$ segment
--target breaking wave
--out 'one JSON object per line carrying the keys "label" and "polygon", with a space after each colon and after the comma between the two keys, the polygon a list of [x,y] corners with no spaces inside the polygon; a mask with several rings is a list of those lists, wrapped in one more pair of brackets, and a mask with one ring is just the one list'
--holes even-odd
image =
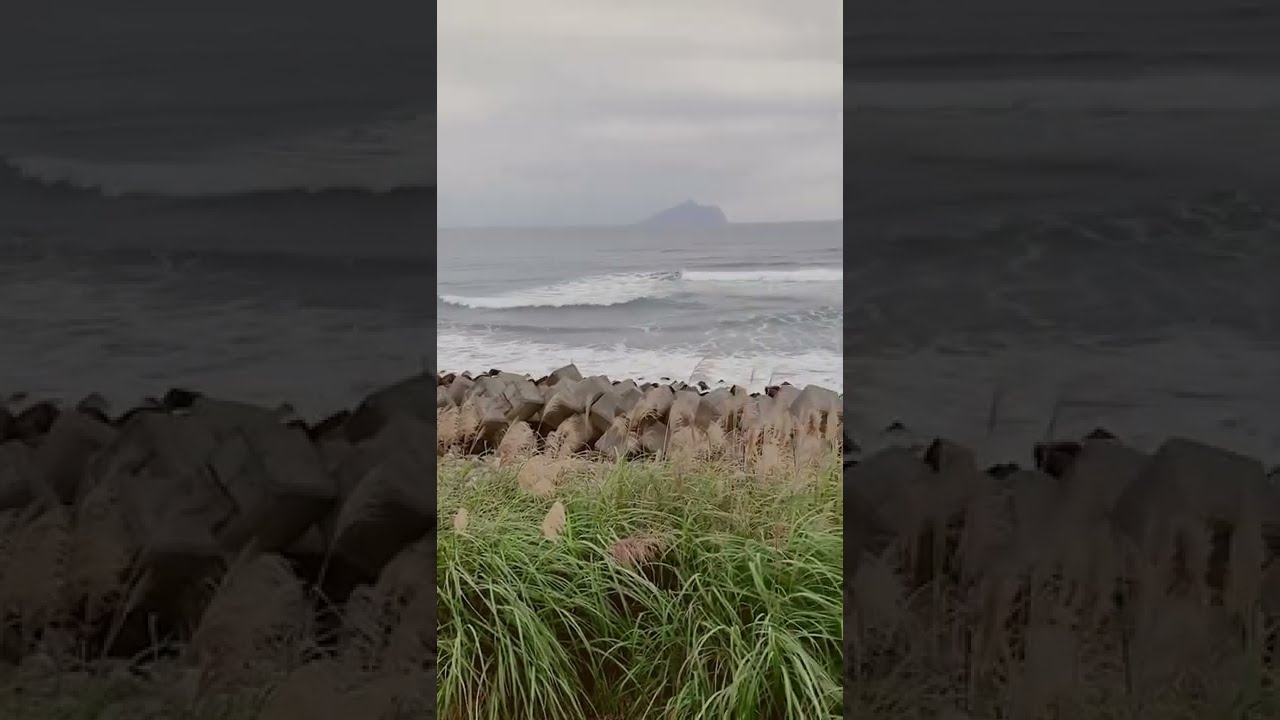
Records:
{"label": "breaking wave", "polygon": [[593,306],[602,307],[628,304],[648,300],[668,298],[679,293],[724,290],[732,292],[735,288],[757,292],[773,287],[809,287],[816,283],[832,286],[843,282],[843,271],[838,268],[816,268],[770,269],[758,268],[734,270],[687,270],[676,272],[627,273],[592,276],[555,284],[490,296],[439,295],[439,301],[449,305],[474,309],[552,308]]}

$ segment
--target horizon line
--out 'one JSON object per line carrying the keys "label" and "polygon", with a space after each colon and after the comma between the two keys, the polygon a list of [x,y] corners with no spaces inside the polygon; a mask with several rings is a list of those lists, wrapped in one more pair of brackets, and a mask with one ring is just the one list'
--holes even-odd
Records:
{"label": "horizon line", "polygon": [[631,223],[577,223],[555,224],[503,224],[489,225],[471,224],[443,225],[437,224],[436,230],[498,230],[579,229],[652,228],[677,230],[686,229],[704,229],[736,225],[767,225],[844,222],[843,216],[832,218],[818,218],[783,220],[763,220],[729,221],[721,225],[653,226],[639,222]]}

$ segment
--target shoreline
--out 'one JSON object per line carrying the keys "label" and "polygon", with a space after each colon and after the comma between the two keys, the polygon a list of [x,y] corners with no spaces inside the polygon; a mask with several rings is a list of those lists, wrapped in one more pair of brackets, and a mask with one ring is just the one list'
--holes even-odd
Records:
{"label": "shoreline", "polygon": [[533,452],[547,451],[563,456],[587,452],[615,458],[663,455],[680,447],[711,443],[740,442],[769,431],[790,437],[807,426],[829,440],[838,441],[844,398],[834,391],[813,384],[800,388],[786,383],[767,387],[763,392],[751,392],[740,386],[702,382],[614,380],[604,375],[585,376],[571,363],[538,378],[495,370],[473,376],[469,372],[437,374],[436,420],[439,452],[471,455],[505,451],[516,445]]}
{"label": "shoreline", "polygon": [[[544,552],[546,519],[567,506],[573,537],[554,555],[578,569],[597,568],[590,548],[615,539],[613,513],[628,513],[626,498],[666,496],[671,534],[684,516],[702,513],[708,529],[725,520],[719,502],[746,511],[755,498],[817,482],[842,489],[809,501],[841,518],[804,537],[853,540],[843,570],[854,599],[846,598],[846,643],[861,643],[890,659],[902,650],[861,629],[879,623],[909,623],[921,607],[876,601],[879,592],[928,599],[927,587],[944,588],[939,597],[969,598],[987,616],[1003,612],[992,598],[973,596],[1013,563],[1065,565],[1088,593],[1053,600],[1065,613],[1086,609],[1109,623],[1123,621],[1126,601],[1102,592],[1116,582],[1151,583],[1140,558],[1163,556],[1172,537],[1146,531],[1167,526],[1181,533],[1211,532],[1195,556],[1171,554],[1173,564],[1151,570],[1195,579],[1186,598],[1234,597],[1276,608],[1280,571],[1266,561],[1280,552],[1280,476],[1258,460],[1192,440],[1172,438],[1151,453],[1099,429],[1079,439],[1046,442],[1029,449],[1030,460],[984,466],[970,448],[939,438],[919,443],[901,423],[863,448],[849,441],[842,396],[826,388],[777,385],[764,392],[584,376],[571,364],[541,378],[502,372],[414,374],[372,393],[356,406],[310,424],[287,412],[175,389],[153,402],[115,415],[94,397],[65,408],[33,399],[0,422],[0,573],[24,587],[66,587],[67,593],[28,617],[40,624],[71,607],[86,617],[69,633],[96,658],[137,658],[162,638],[163,652],[178,657],[208,636],[227,578],[260,577],[292,588],[289,612],[309,617],[337,607],[340,623],[374,592],[402,592],[435,603],[438,526],[437,492],[445,492],[454,536],[467,564],[499,578],[500,551]],[[39,625],[0,649],[0,664],[48,654]],[[744,543],[778,522],[767,514],[733,519]],[[1075,566],[1078,539],[1109,564],[1092,570]],[[845,679],[913,683],[910,676],[884,678],[873,666]],[[434,668],[435,647],[422,650],[421,662]],[[70,547],[64,561],[44,562],[62,547]],[[480,531],[498,524],[512,531],[491,536]],[[1194,609],[1208,617],[1218,611],[1212,602]],[[842,478],[831,453],[844,450]],[[573,538],[588,531],[600,536],[584,544]],[[1033,548],[1045,557],[1023,558],[1022,548]],[[601,478],[626,492],[614,497]],[[426,623],[417,614],[394,623]],[[1185,602],[1171,593],[1159,603]],[[657,457],[661,463],[620,462]],[[1078,639],[1097,640],[1085,627]]]}

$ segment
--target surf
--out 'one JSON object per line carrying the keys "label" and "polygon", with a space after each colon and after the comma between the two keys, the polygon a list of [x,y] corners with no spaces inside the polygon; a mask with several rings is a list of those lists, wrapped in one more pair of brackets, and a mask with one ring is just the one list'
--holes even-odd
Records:
{"label": "surf", "polygon": [[630,304],[643,301],[668,299],[678,294],[716,293],[722,291],[732,292],[735,288],[758,290],[772,285],[785,284],[808,286],[816,283],[829,285],[843,282],[843,271],[838,268],[816,268],[786,269],[750,268],[734,270],[692,270],[605,274],[585,277],[544,286],[485,296],[470,296],[454,294],[438,295],[439,301],[448,305],[479,310],[534,308],[607,307]]}

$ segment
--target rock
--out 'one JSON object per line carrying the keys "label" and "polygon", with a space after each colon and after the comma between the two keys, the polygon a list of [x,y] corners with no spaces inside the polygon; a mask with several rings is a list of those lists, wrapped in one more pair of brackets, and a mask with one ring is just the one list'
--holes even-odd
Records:
{"label": "rock", "polygon": [[309,428],[308,434],[312,440],[318,442],[338,437],[343,431],[344,424],[351,417],[351,412],[347,410],[342,410],[327,417]]}
{"label": "rock", "polygon": [[160,405],[158,401],[147,399],[138,405],[131,408],[117,418],[114,424],[117,428],[121,428],[125,426],[137,415],[144,412],[161,413],[168,413],[167,409]]}
{"label": "rock", "polygon": [[357,452],[357,447],[341,438],[331,438],[316,443],[317,450],[320,456],[323,465],[328,473],[337,480],[338,468]]}
{"label": "rock", "polygon": [[627,414],[633,426],[642,427],[651,422],[662,422],[667,418],[674,400],[675,394],[670,387],[658,385],[645,390],[642,396]]}
{"label": "rock", "polygon": [[596,439],[593,435],[592,425],[586,416],[582,414],[574,414],[560,424],[556,431],[560,438],[559,452],[563,455],[579,452],[588,448]]}
{"label": "rock", "polygon": [[621,413],[619,396],[611,391],[601,394],[592,401],[586,412],[592,426],[592,433],[598,437],[602,436],[611,429],[615,420]]}
{"label": "rock", "polygon": [[988,491],[991,486],[991,477],[980,471],[973,450],[945,439],[935,439],[924,452],[923,461],[932,472],[935,479],[933,499],[948,510],[957,509],[972,498]]}
{"label": "rock", "polygon": [[1106,440],[1086,440],[1071,464],[1061,478],[1065,505],[1082,518],[1101,518],[1110,514],[1119,498],[1128,488],[1147,468],[1151,460],[1151,455],[1121,444]]}
{"label": "rock", "polygon": [[864,496],[860,490],[846,483],[844,490],[846,547],[854,551],[844,553],[846,583],[856,575],[861,555],[865,553],[874,556],[878,556],[891,546],[895,538],[894,529],[876,507]]}
{"label": "rock", "polygon": [[631,433],[625,418],[618,416],[595,444],[596,450],[613,459],[619,459],[632,454],[639,446],[639,440]]}
{"label": "rock", "polygon": [[90,465],[85,490],[98,483],[107,482],[120,475],[126,475],[146,467],[152,467],[158,475],[181,476],[208,472],[206,464],[218,441],[206,422],[187,416],[179,416],[158,412],[142,412],[135,415],[121,427],[114,441],[94,458]]}
{"label": "rock", "polygon": [[637,388],[626,387],[624,384],[618,400],[618,410],[620,415],[629,417],[631,410],[638,405],[644,396],[644,392]]}
{"label": "rock", "polygon": [[33,462],[33,479],[54,498],[60,503],[69,503],[75,500],[79,493],[89,459],[97,452],[110,444],[118,434],[118,430],[100,417],[82,412],[70,412],[59,416],[35,454]]}
{"label": "rock", "polygon": [[802,390],[789,407],[793,415],[800,419],[804,419],[813,413],[817,413],[821,416],[824,426],[830,416],[843,416],[843,402],[841,396],[832,390],[815,385],[809,385]]}
{"label": "rock", "polygon": [[917,521],[928,514],[929,504],[922,493],[922,480],[931,470],[911,450],[904,448],[888,448],[872,455],[844,473],[844,485],[847,499],[850,490],[855,491],[870,505],[896,535],[910,532]]}
{"label": "rock", "polygon": [[990,466],[986,471],[987,475],[997,480],[1006,480],[1011,476],[1021,471],[1020,466],[1016,463],[1000,463]]}
{"label": "rock", "polygon": [[34,450],[26,443],[18,440],[0,441],[0,511],[25,507],[33,500],[32,490],[32,469]]}
{"label": "rock", "polygon": [[134,415],[111,444],[91,461],[81,492],[81,506],[104,491],[118,498],[122,518],[134,545],[142,552],[140,560],[144,568],[156,568],[161,575],[189,580],[211,559],[222,556],[212,531],[235,513],[235,505],[217,481],[207,463],[218,441],[208,427],[196,418],[149,412]]}
{"label": "rock", "polygon": [[508,399],[503,395],[474,397],[471,401],[475,407],[480,421],[479,434],[480,439],[486,447],[494,445],[499,441],[509,424],[508,418],[512,408]]}
{"label": "rock", "polygon": [[337,497],[336,483],[326,469],[319,453],[305,433],[298,429],[278,424],[245,423],[233,434],[221,438],[208,462],[210,469],[234,504],[234,512],[216,528],[216,537],[229,552],[237,552],[251,543],[258,552],[274,552],[283,550],[326,512]]}
{"label": "rock", "polygon": [[665,450],[668,437],[668,426],[660,420],[647,424],[640,433],[639,442],[640,448],[646,453],[654,455],[661,455]]}
{"label": "rock", "polygon": [[[1161,445],[1145,468],[1117,499],[1113,515],[1116,528],[1132,539],[1152,558],[1175,558],[1175,547],[1187,532],[1204,533],[1207,529],[1222,530],[1228,535],[1235,532],[1261,533],[1263,526],[1277,523],[1274,500],[1269,492],[1263,464],[1255,459],[1188,439],[1174,438]],[[1183,561],[1194,568],[1198,561],[1183,553]]]}
{"label": "rock", "polygon": [[801,391],[788,383],[784,383],[774,387],[772,393],[766,393],[773,397],[776,402],[775,404],[781,408],[790,409],[801,395]]}
{"label": "rock", "polygon": [[34,442],[47,433],[61,413],[57,406],[53,403],[48,401],[42,401],[31,405],[23,410],[14,417],[11,430],[11,437],[30,442]]}
{"label": "rock", "polygon": [[504,395],[511,407],[506,419],[510,422],[528,421],[541,411],[544,404],[544,400],[541,393],[531,380],[521,377],[507,378],[504,388]]}
{"label": "rock", "polygon": [[939,473],[959,467],[965,470],[976,469],[976,462],[974,454],[969,449],[950,441],[939,438],[932,441],[925,451],[923,457],[925,464],[929,466],[933,472]]}
{"label": "rock", "polygon": [[557,386],[555,393],[542,409],[542,425],[548,429],[555,430],[568,418],[577,414],[584,414],[597,397],[612,389],[611,383],[602,376],[596,376],[578,382],[567,380]]}
{"label": "rock", "polygon": [[476,383],[473,380],[464,376],[459,376],[452,381],[448,387],[446,394],[450,402],[456,406],[461,406],[469,393]]}
{"label": "rock", "polygon": [[329,545],[326,535],[320,524],[317,523],[311,526],[285,548],[282,554],[290,559],[305,559],[307,563],[307,575],[311,577],[318,574],[323,563],[323,558],[327,553]]}
{"label": "rock", "polygon": [[548,376],[548,386],[554,386],[567,380],[575,382],[581,381],[583,377],[577,367],[573,364],[569,364],[554,371]]}
{"label": "rock", "polygon": [[[302,417],[292,403],[286,402],[281,402],[275,409],[273,413],[277,422],[281,424],[295,426],[302,422]],[[305,430],[305,424],[300,428]]]}
{"label": "rock", "polygon": [[13,437],[13,430],[14,418],[5,404],[0,403],[0,443]]}
{"label": "rock", "polygon": [[415,415],[400,414],[390,418],[380,434],[361,444],[361,448],[370,451],[381,458],[399,453],[408,453],[418,462],[425,465],[433,464],[435,460],[434,429]]}
{"label": "rock", "polygon": [[[332,448],[322,456],[334,479],[339,499],[331,513],[335,516],[343,501],[342,499],[350,496],[363,478],[387,456],[387,450],[365,443],[360,445],[348,445],[349,450]],[[325,527],[328,534],[332,532],[331,522],[328,526],[323,519],[320,524]]]}
{"label": "rock", "polygon": [[1084,440],[1116,440],[1119,438],[1104,428],[1097,427],[1085,436]]}
{"label": "rock", "polygon": [[856,464],[858,455],[861,451],[860,447],[849,435],[847,429],[842,429],[842,464],[846,467]]}
{"label": "rock", "polygon": [[474,402],[481,398],[499,397],[503,395],[503,382],[498,374],[487,374],[481,376],[471,383],[462,402]]}
{"label": "rock", "polygon": [[220,439],[243,432],[245,428],[271,428],[282,427],[279,414],[275,411],[245,402],[199,397],[187,409],[186,415],[200,420]]}
{"label": "rock", "polygon": [[109,425],[113,424],[110,405],[106,398],[97,393],[91,393],[80,401],[76,406],[76,411],[90,416],[102,423]]}
{"label": "rock", "polygon": [[1059,506],[1061,487],[1059,480],[1039,470],[1019,470],[1006,477],[1013,518],[1017,530],[1024,538],[1028,538],[1051,526],[1053,517]]}
{"label": "rock", "polygon": [[726,427],[736,423],[733,417],[733,402],[734,398],[729,388],[719,388],[701,396],[695,415],[694,424],[698,427],[704,429],[723,420]]}
{"label": "rock", "polygon": [[577,403],[577,394],[573,391],[578,382],[569,380],[562,383],[557,387],[550,387],[552,394],[547,400],[542,410],[539,425],[547,430],[554,431],[567,419],[581,410],[574,410]]}
{"label": "rock", "polygon": [[373,393],[362,402],[345,424],[347,438],[354,443],[376,436],[390,417],[400,413],[414,415],[434,426],[435,416],[434,396],[435,380],[428,374],[421,374],[396,383]]}
{"label": "rock", "polygon": [[1033,453],[1036,463],[1036,467],[1055,477],[1060,478],[1065,474],[1080,452],[1082,447],[1080,443],[1068,441],[1059,442],[1039,443],[1035,445]]}
{"label": "rock", "polygon": [[697,417],[702,398],[696,391],[688,390],[681,390],[676,392],[666,420],[669,426],[678,428],[689,427],[696,427]]}
{"label": "rock", "polygon": [[201,393],[181,388],[172,388],[166,392],[160,402],[162,406],[169,410],[190,408],[202,395]]}
{"label": "rock", "polygon": [[334,557],[354,568],[372,580],[400,550],[434,530],[436,524],[435,495],[431,479],[434,475],[434,466],[423,465],[414,452],[403,449],[382,459],[360,479],[356,486],[344,497],[333,523],[331,548]]}
{"label": "rock", "polygon": [[740,429],[746,432],[763,429],[770,421],[777,408],[776,400],[768,395],[757,395],[746,399],[740,412],[739,425]]}

